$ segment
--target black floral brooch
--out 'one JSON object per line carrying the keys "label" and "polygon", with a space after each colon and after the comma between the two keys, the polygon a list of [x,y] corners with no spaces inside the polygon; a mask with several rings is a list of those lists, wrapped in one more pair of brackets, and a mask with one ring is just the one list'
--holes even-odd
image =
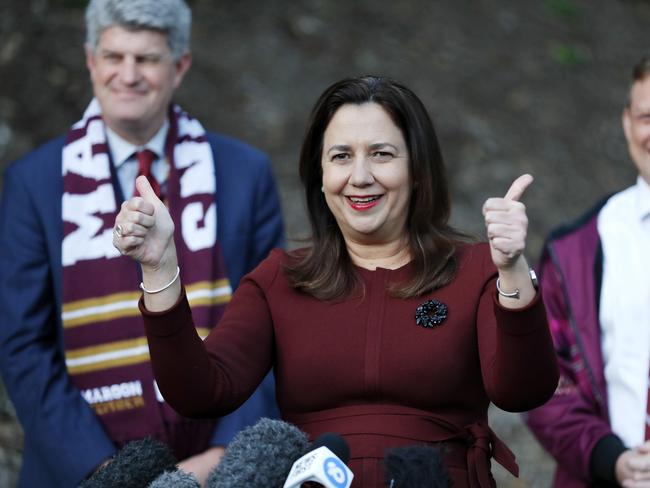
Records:
{"label": "black floral brooch", "polygon": [[425,302],[417,307],[415,315],[416,324],[428,328],[432,328],[437,325],[439,325],[447,318],[447,305],[437,300],[433,299]]}

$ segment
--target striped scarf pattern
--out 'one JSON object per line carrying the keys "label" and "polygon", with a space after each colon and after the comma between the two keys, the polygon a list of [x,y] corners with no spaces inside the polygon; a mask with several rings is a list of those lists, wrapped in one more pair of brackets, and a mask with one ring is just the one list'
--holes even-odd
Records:
{"label": "striped scarf pattern", "polygon": [[[99,104],[93,99],[80,120],[68,132],[62,155],[64,190],[62,205],[63,229],[62,253],[63,275],[62,318],[67,369],[73,382],[101,420],[110,436],[118,446],[137,438],[153,436],[170,444],[183,457],[199,450],[203,439],[206,443],[215,424],[182,419],[166,405],[155,384],[149,358],[147,342],[137,304],[140,294],[137,286],[140,280],[139,266],[129,258],[121,256],[112,244],[112,228],[120,206],[115,189],[116,184]],[[165,156],[170,168],[166,203],[176,224],[175,237],[182,280],[185,285],[199,334],[204,338],[220,318],[232,293],[217,238],[216,183],[212,150],[200,123],[177,106],[171,106],[169,113],[170,126],[166,142]]]}

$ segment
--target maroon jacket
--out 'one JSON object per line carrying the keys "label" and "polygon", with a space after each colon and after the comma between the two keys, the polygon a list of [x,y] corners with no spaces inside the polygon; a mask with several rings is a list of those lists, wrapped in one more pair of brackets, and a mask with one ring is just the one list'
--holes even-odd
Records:
{"label": "maroon jacket", "polygon": [[602,251],[597,228],[598,213],[608,199],[605,199],[579,220],[552,233],[544,248],[538,269],[541,288],[560,369],[560,382],[552,400],[525,415],[527,423],[540,442],[554,457],[557,462],[554,486],[566,488],[602,485],[603,478],[612,480],[615,460],[625,447],[610,428],[601,344],[599,317],[599,301],[602,272]]}

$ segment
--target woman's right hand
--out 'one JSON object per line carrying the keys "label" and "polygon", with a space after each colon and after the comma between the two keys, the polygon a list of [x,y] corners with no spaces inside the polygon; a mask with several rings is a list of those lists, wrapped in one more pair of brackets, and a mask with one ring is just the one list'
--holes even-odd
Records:
{"label": "woman's right hand", "polygon": [[113,239],[114,246],[124,255],[130,256],[141,264],[145,307],[152,312],[168,310],[177,300],[181,292],[181,287],[177,272],[178,262],[173,238],[174,224],[166,207],[156,195],[148,181],[143,175],[136,179],[136,184],[140,197],[134,197],[123,203],[122,207],[116,218]]}
{"label": "woman's right hand", "polygon": [[136,186],[141,197],[133,197],[122,204],[121,209],[116,218],[113,236],[113,245],[124,255],[129,256],[140,263],[144,270],[158,270],[170,261],[176,261],[175,250],[173,242],[174,224],[168,211],[164,204],[156,195],[146,177],[141,176],[136,179]]}

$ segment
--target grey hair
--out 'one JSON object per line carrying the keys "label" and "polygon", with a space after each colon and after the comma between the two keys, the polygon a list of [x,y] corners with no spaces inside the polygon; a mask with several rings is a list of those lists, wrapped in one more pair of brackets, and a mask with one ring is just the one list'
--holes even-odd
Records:
{"label": "grey hair", "polygon": [[190,9],[184,0],[90,0],[86,10],[86,44],[94,49],[97,47],[101,33],[105,29],[116,25],[131,30],[149,29],[159,31],[166,35],[168,44],[176,61],[184,54],[189,52],[189,46],[191,22],[191,13]]}

